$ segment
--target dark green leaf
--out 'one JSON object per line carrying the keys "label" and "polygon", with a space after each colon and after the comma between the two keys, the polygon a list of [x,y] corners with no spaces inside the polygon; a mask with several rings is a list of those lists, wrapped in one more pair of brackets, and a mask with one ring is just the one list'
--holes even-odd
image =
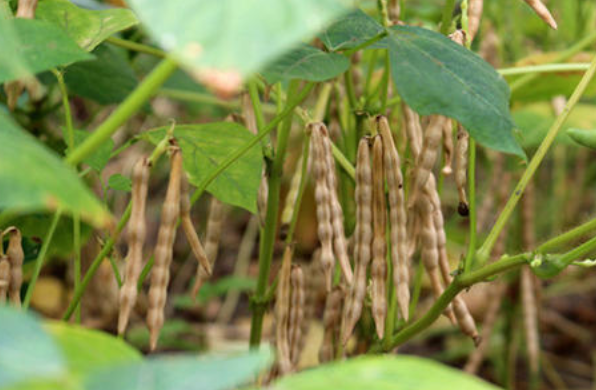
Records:
{"label": "dark green leaf", "polygon": [[493,385],[485,382],[474,376],[466,374],[461,371],[424,358],[403,355],[401,356],[389,356],[363,357],[326,365],[294,375],[285,377],[274,383],[272,390],[326,390],[331,389],[354,390],[435,390],[445,388],[463,390],[499,390]]}
{"label": "dark green leaf", "polygon": [[66,0],[40,0],[35,13],[37,19],[45,20],[60,27],[62,29],[85,50],[91,51],[107,38],[115,33],[126,29],[139,23],[133,12],[127,9],[121,8],[117,8],[95,11],[87,10],[79,7]]}
{"label": "dark green leaf", "polygon": [[56,67],[70,64],[79,61],[92,59],[93,57],[78,47],[76,43],[58,28],[48,22],[19,18],[4,20],[0,20],[0,24],[12,24],[18,44],[2,48],[0,58],[0,82],[8,81],[23,77],[24,70],[15,66],[6,64],[4,58],[13,57],[9,63],[16,61],[24,65],[25,71],[36,73]]}
{"label": "dark green leaf", "polygon": [[[253,134],[243,127],[235,123],[227,122],[215,122],[206,124],[176,125],[174,134],[182,150],[184,166],[189,175],[190,182],[195,185],[199,185],[209,172],[213,170],[231,154],[254,138]],[[261,145],[256,145],[224,171],[208,186],[207,190],[223,202],[244,208],[251,212],[256,213],[256,198],[261,178],[262,162]],[[156,144],[166,135],[167,127],[147,131],[141,136]]]}
{"label": "dark green leaf", "polygon": [[334,53],[327,53],[314,47],[307,45],[301,45],[300,47],[287,53],[270,65],[262,72],[264,76],[270,84],[283,80],[297,79],[318,82],[327,80],[335,77],[344,72],[349,68],[350,64],[349,60],[345,56]]}
{"label": "dark green leaf", "polygon": [[385,41],[389,48],[393,80],[400,94],[408,105],[422,115],[441,114],[457,119],[477,141],[487,147],[501,151],[525,156],[523,151],[517,143],[512,133],[514,124],[509,112],[509,89],[506,83],[491,66],[475,54],[438,33],[418,27],[406,26],[394,26]]}
{"label": "dark green leaf", "polygon": [[348,0],[218,0],[181,0],[174,2],[158,0],[130,0],[130,4],[161,46],[172,51],[188,66],[201,69],[216,69],[238,73],[242,76],[258,70],[265,64],[270,62],[302,40],[310,37],[323,28],[326,23],[347,10]]}
{"label": "dark green leaf", "polygon": [[94,50],[95,60],[78,63],[72,65],[66,69],[64,76],[69,92],[75,95],[91,99],[101,104],[114,104],[122,102],[136,87],[138,83],[134,72],[127,61],[115,48],[105,45],[101,45]]}
{"label": "dark green leaf", "polygon": [[86,220],[98,227],[105,227],[111,218],[108,212],[83,183],[74,170],[66,165],[51,151],[31,136],[20,129],[2,113],[0,113],[0,209],[12,209],[19,212],[32,212],[46,210],[55,210],[61,208],[68,212],[79,213]]}
{"label": "dark green leaf", "polygon": [[132,389],[155,390],[187,390],[199,388],[203,390],[225,390],[230,389],[254,379],[259,372],[268,366],[271,360],[270,353],[266,350],[228,358],[216,357],[203,358],[189,357],[169,357],[152,359],[142,363],[132,364],[126,364],[100,371],[90,377],[86,384],[86,390],[128,390]]}
{"label": "dark green leaf", "polygon": [[130,192],[132,187],[131,179],[120,174],[114,174],[109,177],[108,182],[108,187],[115,190],[119,191]]}
{"label": "dark green leaf", "polygon": [[8,386],[23,381],[28,381],[38,379],[54,379],[59,378],[66,374],[66,365],[60,351],[49,336],[44,332],[38,322],[31,316],[4,306],[0,311],[0,387]]}
{"label": "dark green leaf", "polygon": [[[110,158],[114,143],[112,139],[109,139],[101,145],[94,153],[84,159],[83,162],[96,171],[101,172],[108,162]],[[84,131],[79,130],[75,130],[74,134],[75,148],[84,142],[84,141],[91,133]]]}
{"label": "dark green leaf", "polygon": [[334,51],[349,49],[356,47],[379,34],[385,29],[374,19],[359,9],[334,22],[329,28],[318,36],[329,50]]}

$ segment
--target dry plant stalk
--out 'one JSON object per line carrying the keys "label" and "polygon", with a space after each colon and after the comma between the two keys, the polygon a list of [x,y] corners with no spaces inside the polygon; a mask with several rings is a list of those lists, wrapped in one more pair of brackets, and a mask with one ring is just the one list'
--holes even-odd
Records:
{"label": "dry plant stalk", "polygon": [[469,41],[472,42],[476,36],[479,29],[482,17],[483,9],[483,4],[484,0],[468,0],[468,31]]}
{"label": "dry plant stalk", "polygon": [[365,138],[360,140],[357,155],[355,192],[356,206],[356,222],[354,234],[354,246],[353,250],[354,264],[354,282],[350,287],[344,308],[344,313],[342,323],[342,343],[345,345],[351,336],[354,328],[361,315],[367,286],[367,271],[371,256],[371,246],[373,234],[372,225],[372,173],[370,162],[369,140]]}
{"label": "dry plant stalk", "polygon": [[371,309],[378,337],[380,339],[384,338],[385,322],[387,311],[386,276],[387,274],[386,251],[386,210],[384,186],[384,167],[383,144],[382,137],[378,135],[373,138],[373,146],[372,150],[373,158],[373,228],[372,254],[371,275],[371,298],[372,302]]}
{"label": "dry plant stalk", "polygon": [[275,319],[277,359],[280,372],[282,375],[291,371],[290,347],[288,330],[289,326],[291,280],[291,266],[293,251],[292,246],[287,246],[284,252],[281,267],[279,272],[275,306]]}
{"label": "dry plant stalk", "polygon": [[205,251],[194,227],[191,216],[191,205],[189,195],[189,185],[186,173],[183,172],[181,176],[180,205],[180,217],[183,230],[192,250],[193,254],[199,263],[199,267],[203,268],[207,276],[210,276],[212,272],[211,265],[205,253]]}
{"label": "dry plant stalk", "polygon": [[311,124],[311,151],[312,164],[316,180],[315,187],[315,193],[316,209],[318,228],[317,228],[319,239],[321,243],[321,253],[320,260],[325,277],[327,290],[331,290],[332,275],[334,266],[333,243],[333,228],[331,220],[330,199],[330,191],[328,185],[326,167],[327,160],[324,154],[324,144],[322,132],[322,126],[319,124]]}
{"label": "dry plant stalk", "polygon": [[131,217],[128,224],[128,232],[127,237],[128,251],[127,255],[124,282],[119,295],[119,307],[118,334],[122,334],[125,332],[131,312],[136,303],[137,295],[137,285],[142,266],[143,247],[145,239],[146,231],[145,211],[148,188],[150,165],[149,161],[145,156],[137,161],[133,169],[132,178],[132,204]]}
{"label": "dry plant stalk", "polygon": [[155,350],[159,336],[159,334],[164,322],[164,309],[166,301],[170,270],[169,270],[173,255],[173,246],[176,234],[176,225],[180,210],[180,194],[182,170],[182,158],[180,150],[177,146],[173,146],[171,150],[170,165],[170,176],[165,199],[162,208],[160,225],[158,233],[157,243],[154,252],[154,264],[151,273],[151,280],[148,298],[147,324],[150,334],[150,350]]}
{"label": "dry plant stalk", "polygon": [[284,206],[281,217],[280,224],[280,232],[285,236],[289,227],[291,223],[294,212],[302,178],[302,169],[303,155],[298,160],[296,164],[295,170],[293,174],[291,182],[290,187],[286,196]]}
{"label": "dry plant stalk", "polygon": [[298,364],[300,356],[303,324],[305,316],[305,299],[304,274],[301,267],[298,265],[293,265],[291,270],[290,281],[291,286],[290,307],[288,330],[289,336],[289,343],[290,361],[292,365],[292,369],[296,368]]}
{"label": "dry plant stalk", "polygon": [[466,193],[468,159],[469,134],[463,129],[462,125],[458,125],[456,150],[455,159],[456,166],[455,175],[455,180],[458,192],[459,200],[458,209],[458,213],[463,216],[469,215],[469,210],[468,201]]}
{"label": "dry plant stalk", "polygon": [[323,318],[324,336],[319,352],[319,358],[320,362],[325,362],[333,360],[334,354],[334,346],[338,341],[338,332],[340,325],[343,300],[345,295],[343,288],[340,286],[335,286],[327,296],[326,301]]}
{"label": "dry plant stalk", "polygon": [[556,30],[558,27],[557,23],[548,9],[542,2],[541,0],[524,0],[535,12],[540,18],[552,28]]}
{"label": "dry plant stalk", "polygon": [[0,304],[5,304],[7,300],[8,290],[9,292],[10,278],[10,264],[7,257],[3,253],[0,256]]}
{"label": "dry plant stalk", "polygon": [[437,159],[439,147],[441,142],[442,135],[445,122],[451,119],[440,115],[436,115],[431,118],[424,135],[424,138],[421,151],[416,161],[416,167],[414,172],[411,193],[408,202],[408,207],[413,207],[423,191],[427,181],[432,171],[432,169]]}
{"label": "dry plant stalk", "polygon": [[11,227],[5,230],[4,234],[9,233],[9,242],[6,255],[10,264],[9,298],[11,303],[16,307],[21,308],[21,300],[20,293],[23,276],[22,268],[24,260],[24,253],[22,247],[22,236],[20,230],[14,227]]}
{"label": "dry plant stalk", "polygon": [[[208,220],[206,226],[205,249],[206,258],[210,261],[211,270],[217,257],[221,235],[222,226],[225,212],[223,203],[216,198],[212,197],[209,208]],[[193,299],[196,299],[200,289],[209,276],[203,267],[197,267],[197,270],[194,284],[192,290]]]}
{"label": "dry plant stalk", "polygon": [[391,259],[393,267],[393,278],[396,291],[396,296],[399,310],[403,319],[407,321],[410,301],[409,280],[409,266],[407,248],[407,218],[405,206],[405,197],[403,189],[403,179],[401,169],[401,163],[399,155],[393,139],[387,118],[383,116],[378,116],[377,120],[379,132],[383,140],[384,152],[384,162],[385,174],[387,182],[389,207],[391,254]]}

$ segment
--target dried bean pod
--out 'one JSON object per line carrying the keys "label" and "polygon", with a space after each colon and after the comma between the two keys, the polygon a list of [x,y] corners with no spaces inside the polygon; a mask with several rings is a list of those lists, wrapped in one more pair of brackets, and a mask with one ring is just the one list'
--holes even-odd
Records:
{"label": "dried bean pod", "polygon": [[472,42],[477,34],[479,29],[482,17],[483,9],[483,0],[468,0],[468,31],[469,41]]}
{"label": "dried bean pod", "polygon": [[357,157],[355,197],[356,201],[356,222],[354,236],[354,282],[350,287],[344,308],[342,328],[342,343],[346,344],[353,332],[355,326],[361,315],[367,284],[367,271],[371,256],[371,247],[373,234],[372,227],[372,173],[370,162],[369,139],[361,139],[359,145]]}
{"label": "dried bean pod", "polygon": [[418,158],[422,147],[423,138],[419,115],[414,111],[410,107],[404,103],[402,103],[402,109],[404,114],[405,122],[406,135],[410,146],[410,151],[415,162]]}
{"label": "dried bean pod", "polygon": [[384,152],[384,162],[385,174],[387,181],[389,206],[391,253],[391,257],[393,268],[393,278],[395,287],[398,306],[400,312],[403,319],[408,320],[408,314],[410,297],[409,284],[409,266],[407,248],[407,219],[405,205],[405,198],[403,188],[403,181],[400,158],[393,140],[388,121],[385,117],[381,116],[377,118],[379,131],[383,140]]}
{"label": "dried bean pod", "polygon": [[211,265],[207,257],[193,224],[191,216],[191,205],[189,195],[189,185],[186,173],[182,173],[181,177],[180,208],[180,215],[182,227],[186,237],[191,247],[193,253],[199,264],[199,266],[203,268],[207,276],[210,276],[212,272]]}
{"label": "dried bean pod", "polygon": [[325,362],[333,360],[334,354],[334,345],[338,340],[336,338],[337,331],[340,325],[343,300],[345,295],[343,288],[340,286],[335,286],[327,296],[323,317],[324,337],[319,352],[319,358],[320,362]]}
{"label": "dried bean pod", "polygon": [[441,141],[443,127],[446,121],[451,119],[438,115],[432,117],[424,135],[423,145],[417,160],[410,197],[408,201],[408,207],[412,207],[415,203],[423,190],[430,175],[437,158],[439,146]]}
{"label": "dried bean pod", "polygon": [[315,189],[315,196],[319,239],[321,243],[321,262],[325,278],[328,292],[331,288],[332,276],[334,266],[333,243],[333,228],[331,220],[330,196],[330,192],[327,179],[325,149],[323,137],[320,124],[311,124],[311,158],[316,180]]}
{"label": "dried bean pod", "polygon": [[463,127],[459,124],[457,134],[457,141],[455,159],[456,166],[455,175],[455,180],[458,192],[459,198],[458,213],[463,216],[467,216],[469,212],[468,202],[466,192],[468,158],[469,135],[463,128]]}
{"label": "dried bean pod", "polygon": [[119,297],[119,308],[118,333],[123,334],[126,330],[131,312],[136,303],[137,295],[137,285],[142,266],[143,247],[145,239],[146,231],[145,211],[148,187],[150,164],[147,158],[142,158],[138,160],[133,169],[132,178],[132,204],[131,217],[128,224],[128,233],[127,237],[128,251],[126,261],[126,265],[124,283],[120,290]]}
{"label": "dried bean pod", "polygon": [[[213,265],[217,257],[223,221],[225,214],[224,205],[217,198],[213,197],[210,202],[208,218],[206,226],[205,249],[205,254],[210,263],[212,269]],[[197,271],[194,284],[192,290],[193,299],[196,299],[200,289],[209,276],[203,267],[197,267]]]}
{"label": "dried bean pod", "polygon": [[384,186],[383,142],[380,136],[374,137],[372,153],[373,155],[373,232],[372,253],[371,276],[371,285],[372,313],[379,339],[384,338],[385,322],[387,311],[386,276],[387,272],[386,253],[386,210]]}
{"label": "dried bean pod", "polygon": [[9,242],[7,250],[7,257],[10,264],[10,274],[9,297],[12,304],[16,307],[21,307],[21,299],[20,294],[22,282],[22,276],[23,274],[22,269],[24,258],[24,254],[22,246],[22,237],[18,228],[11,227],[4,232],[9,234]]}
{"label": "dried bean pod", "polygon": [[296,164],[295,170],[292,177],[291,184],[285,199],[284,208],[282,212],[280,223],[280,231],[285,235],[291,223],[295,208],[297,199],[299,192],[302,179],[302,165],[303,157],[301,156]]}
{"label": "dried bean pod", "polygon": [[162,208],[160,225],[158,233],[157,243],[154,252],[154,264],[151,273],[151,280],[148,298],[147,324],[150,334],[150,349],[155,350],[159,336],[159,334],[164,322],[164,309],[167,297],[167,289],[169,282],[170,266],[173,255],[173,248],[176,232],[176,226],[180,207],[180,194],[182,170],[182,159],[179,147],[173,147],[171,151],[170,165],[171,164],[169,181],[165,199]]}
{"label": "dried bean pod", "polygon": [[290,281],[291,286],[290,307],[288,330],[289,334],[289,343],[290,359],[293,369],[295,369],[299,361],[300,356],[303,324],[305,315],[305,299],[304,278],[304,274],[301,267],[298,265],[293,265],[291,270]]}
{"label": "dried bean pod", "polygon": [[1,305],[6,303],[9,290],[10,280],[10,264],[6,256],[2,255],[0,258],[0,305]]}
{"label": "dried bean pod", "polygon": [[282,375],[291,371],[292,364],[290,358],[290,344],[288,331],[289,325],[290,304],[291,278],[291,266],[293,251],[289,245],[284,252],[282,263],[279,273],[275,306],[275,319],[277,359],[280,372]]}
{"label": "dried bean pod", "polygon": [[557,23],[548,9],[540,0],[524,0],[535,12],[540,18],[552,28],[556,30],[558,27]]}
{"label": "dried bean pod", "polygon": [[333,229],[334,245],[335,254],[338,260],[344,277],[348,285],[353,284],[353,275],[347,251],[347,244],[344,229],[344,218],[342,208],[337,196],[337,182],[335,164],[334,158],[332,152],[331,141],[323,124],[320,129],[322,134],[325,148],[325,152],[327,172],[327,183],[330,199],[329,204],[331,215],[331,220]]}
{"label": "dried bean pod", "polygon": [[453,126],[451,120],[447,120],[443,129],[443,145],[444,161],[444,165],[442,171],[444,175],[451,175],[453,171],[452,166],[453,155],[454,151],[453,134]]}

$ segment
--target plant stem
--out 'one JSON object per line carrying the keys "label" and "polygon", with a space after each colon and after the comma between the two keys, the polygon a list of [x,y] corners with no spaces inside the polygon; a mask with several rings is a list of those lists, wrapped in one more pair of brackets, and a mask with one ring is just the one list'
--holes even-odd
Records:
{"label": "plant stem", "polygon": [[559,247],[568,242],[579,238],[592,231],[596,229],[596,218],[595,218],[562,234],[550,239],[539,246],[536,251],[540,253],[545,253],[553,250]]}
{"label": "plant stem", "polygon": [[542,73],[561,72],[586,71],[589,67],[590,63],[554,63],[552,64],[548,64],[528,66],[518,67],[514,67],[497,69],[497,72],[503,76],[510,76],[524,74]]}
{"label": "plant stem", "polygon": [[99,148],[105,142],[133,115],[146,103],[177,68],[176,62],[169,58],[165,58],[118,107],[84,142],[71,152],[66,159],[69,164],[76,165]]}
{"label": "plant stem", "polygon": [[464,263],[464,273],[470,272],[476,249],[477,228],[476,219],[476,207],[475,184],[476,156],[476,147],[475,140],[470,137],[469,142],[468,173],[468,187],[469,209],[469,241],[467,254]]}
{"label": "plant stem", "polygon": [[261,102],[259,96],[258,87],[254,79],[248,81],[248,89],[249,95],[253,108],[255,116],[257,127],[260,130],[265,127],[265,122],[263,114],[261,107]]}
{"label": "plant stem", "polygon": [[157,48],[143,44],[119,38],[113,36],[106,39],[106,42],[129,50],[138,52],[154,56],[160,58],[166,58],[167,53]]}
{"label": "plant stem", "polygon": [[[266,309],[266,303],[263,303],[263,299],[267,291],[270,269],[277,230],[281,179],[283,171],[283,167],[293,116],[293,110],[296,105],[287,100],[285,111],[290,110],[277,134],[277,142],[275,154],[268,179],[268,191],[267,208],[265,224],[260,238],[259,271],[255,295],[252,301],[252,314],[251,323],[250,346],[252,348],[258,347],[261,340],[263,319]],[[288,98],[296,93],[298,88],[298,81],[292,79],[287,94]],[[260,133],[268,134],[261,130]]]}
{"label": "plant stem", "polygon": [[300,213],[300,209],[304,192],[308,181],[307,172],[308,174],[308,165],[310,146],[310,135],[305,133],[302,155],[301,177],[300,181],[299,188],[294,207],[292,216],[285,241],[286,245],[290,245],[293,240],[295,230]]}
{"label": "plant stem", "polygon": [[191,203],[195,203],[213,180],[233,163],[257,144],[275,128],[284,118],[293,113],[294,109],[305,99],[314,86],[314,83],[308,83],[300,92],[296,98],[296,99],[287,104],[283,112],[278,115],[266,126],[250,141],[230,155],[227,159],[218,165],[198,186],[191,199]]}
{"label": "plant stem", "polygon": [[216,97],[209,94],[190,91],[166,88],[161,88],[156,94],[167,97],[172,99],[196,103],[214,105],[222,107],[230,110],[234,109],[238,109],[240,105],[238,101],[228,101],[222,100]]}
{"label": "plant stem", "polygon": [[65,142],[67,146],[67,149],[70,153],[74,148],[74,132],[70,107],[69,102],[67,89],[64,81],[63,74],[60,70],[52,69],[52,72],[55,76],[57,80],[60,91],[61,91],[65,122]]}
{"label": "plant stem", "polygon": [[332,153],[335,159],[338,163],[343,169],[350,178],[354,181],[355,179],[355,169],[354,167],[347,158],[338,148],[332,141],[331,143],[332,149]]}
{"label": "plant stem", "polygon": [[[74,258],[74,262],[73,266],[74,270],[74,286],[75,290],[79,287],[80,283],[81,275],[81,247],[80,224],[80,215],[76,213],[73,217],[73,236]],[[76,322],[79,323],[81,322],[81,308],[79,303],[76,308],[75,314]]]}
{"label": "plant stem", "polygon": [[441,34],[446,35],[447,35],[451,26],[451,22],[454,8],[455,4],[455,0],[446,0],[445,5],[443,9],[441,24],[440,29]]}
{"label": "plant stem", "polygon": [[508,221],[514,209],[522,195],[528,183],[533,176],[546,154],[552,143],[573,109],[585,91],[593,77],[596,71],[596,55],[591,63],[590,67],[583,77],[568,101],[562,113],[558,116],[556,120],[549,130],[533,157],[503,209],[485,241],[477,253],[477,258],[481,265],[487,260],[494,245],[499,235]]}
{"label": "plant stem", "polygon": [[24,298],[23,305],[23,309],[28,309],[36,283],[39,276],[48,250],[52,240],[58,223],[60,219],[62,214],[62,210],[58,209],[54,214],[50,227],[47,232],[42,245],[35,262],[35,267]]}
{"label": "plant stem", "polygon": [[384,38],[388,35],[388,31],[384,30],[378,34],[368,40],[357,46],[344,52],[344,55],[349,56],[350,56],[360,50],[364,49],[369,46],[375,43]]}

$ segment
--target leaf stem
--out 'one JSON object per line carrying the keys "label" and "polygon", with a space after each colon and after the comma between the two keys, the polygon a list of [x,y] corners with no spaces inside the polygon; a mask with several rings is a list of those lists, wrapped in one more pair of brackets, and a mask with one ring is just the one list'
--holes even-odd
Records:
{"label": "leaf stem", "polygon": [[591,63],[590,68],[586,72],[567,103],[562,113],[557,118],[549,130],[533,157],[503,209],[485,241],[477,253],[477,258],[481,265],[487,260],[494,245],[499,235],[508,221],[514,209],[522,195],[528,183],[533,176],[549,149],[562,126],[585,91],[593,77],[596,71],[596,55]]}
{"label": "leaf stem", "polygon": [[447,35],[451,26],[451,23],[453,12],[455,5],[455,0],[446,0],[445,5],[443,9],[441,24],[440,29],[441,34]]}
{"label": "leaf stem", "polygon": [[550,239],[539,246],[536,250],[537,252],[544,253],[551,251],[559,247],[568,242],[579,238],[583,236],[589,232],[596,229],[596,218],[591,220],[564,233]]}
{"label": "leaf stem", "polygon": [[[73,217],[73,236],[74,258],[74,262],[73,266],[74,272],[74,289],[79,288],[81,277],[81,245],[80,222],[80,215],[76,213]],[[79,303],[76,307],[75,316],[77,323],[81,323],[81,308]]]}
{"label": "leaf stem", "polygon": [[548,64],[528,66],[518,67],[514,67],[497,69],[497,72],[503,76],[510,76],[522,74],[544,73],[559,72],[584,71],[589,70],[590,63],[554,63],[552,64]]}
{"label": "leaf stem", "polygon": [[477,234],[476,213],[475,177],[476,165],[476,144],[474,139],[470,137],[469,142],[468,173],[468,188],[469,210],[469,239],[467,255],[464,261],[464,273],[470,272],[476,249]]}
{"label": "leaf stem", "polygon": [[308,182],[308,164],[310,148],[310,134],[305,134],[303,143],[304,142],[302,155],[301,176],[298,193],[296,199],[294,207],[292,216],[285,241],[286,245],[290,245],[293,240],[295,230],[300,213],[300,209],[305,189]]}
{"label": "leaf stem", "polygon": [[143,44],[119,38],[113,36],[106,39],[106,42],[129,50],[138,52],[154,56],[160,58],[166,58],[167,53],[157,48]]}
{"label": "leaf stem", "polygon": [[71,113],[68,96],[68,92],[65,84],[63,74],[60,70],[52,69],[52,72],[55,76],[57,80],[60,91],[61,91],[65,122],[65,142],[67,146],[69,152],[74,150],[74,132]]}

